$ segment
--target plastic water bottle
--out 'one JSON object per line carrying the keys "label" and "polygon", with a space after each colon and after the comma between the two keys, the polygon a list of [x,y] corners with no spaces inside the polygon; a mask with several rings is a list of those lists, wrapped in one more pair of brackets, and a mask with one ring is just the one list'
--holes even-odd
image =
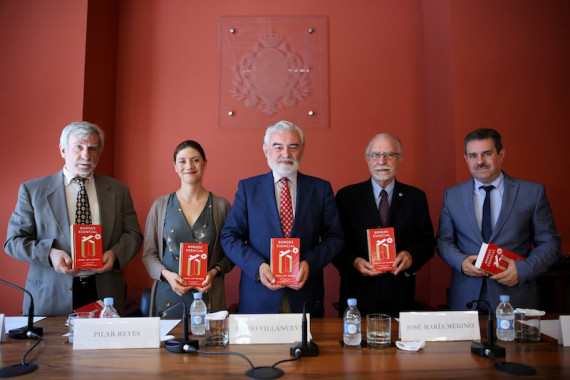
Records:
{"label": "plastic water bottle", "polygon": [[100,318],[119,318],[119,315],[114,307],[114,301],[113,297],[107,297],[103,299],[104,303],[104,306],[100,314]]}
{"label": "plastic water bottle", "polygon": [[191,326],[191,331],[192,335],[205,335],[205,317],[207,313],[207,309],[205,304],[202,300],[202,295],[200,292],[196,292],[193,294],[194,300],[190,306]]}
{"label": "plastic water bottle", "polygon": [[514,310],[510,303],[510,296],[506,295],[500,295],[500,301],[501,301],[496,310],[496,319],[497,323],[496,330],[497,339],[504,341],[514,341],[515,337],[514,324]]}
{"label": "plastic water bottle", "polygon": [[343,339],[345,346],[360,346],[361,342],[361,315],[359,311],[356,306],[358,301],[354,298],[347,299],[348,306],[344,314],[344,330]]}

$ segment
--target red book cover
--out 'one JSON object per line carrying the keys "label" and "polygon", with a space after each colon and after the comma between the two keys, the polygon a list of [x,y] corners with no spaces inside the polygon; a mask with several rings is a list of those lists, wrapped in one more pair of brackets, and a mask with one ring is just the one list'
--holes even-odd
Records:
{"label": "red book cover", "polygon": [[102,229],[101,225],[72,224],[70,227],[71,245],[71,254],[73,262],[72,267],[75,269],[86,269],[101,268],[103,264]]}
{"label": "red book cover", "polygon": [[180,243],[179,275],[186,281],[188,286],[201,287],[203,282],[206,278],[208,270],[207,268],[208,264],[208,244],[198,243]]}
{"label": "red book cover", "polygon": [[80,307],[73,311],[77,313],[82,312],[93,312],[94,314],[94,318],[98,318],[102,309],[103,309],[104,305],[103,301],[99,300]]}
{"label": "red book cover", "polygon": [[297,285],[298,283],[296,279],[300,268],[300,238],[271,238],[271,260],[270,264],[272,273],[276,280],[276,283],[282,285]]}
{"label": "red book cover", "polygon": [[396,258],[396,251],[394,231],[392,227],[385,228],[369,229],[367,231],[367,235],[369,254],[369,261],[374,267],[374,271],[390,271],[394,269],[393,264]]}
{"label": "red book cover", "polygon": [[502,272],[507,269],[508,263],[502,259],[506,257],[516,260],[525,260],[525,258],[491,243],[483,243],[479,252],[475,265],[476,268],[483,270],[491,274],[497,274]]}

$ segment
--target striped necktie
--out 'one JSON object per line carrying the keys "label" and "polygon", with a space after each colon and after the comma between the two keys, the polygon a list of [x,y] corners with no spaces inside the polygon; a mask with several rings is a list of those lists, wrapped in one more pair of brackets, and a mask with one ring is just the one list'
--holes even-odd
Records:
{"label": "striped necktie", "polygon": [[381,222],[381,227],[387,227],[388,223],[389,208],[388,197],[387,191],[383,189],[380,193],[381,197],[378,208],[379,213]]}

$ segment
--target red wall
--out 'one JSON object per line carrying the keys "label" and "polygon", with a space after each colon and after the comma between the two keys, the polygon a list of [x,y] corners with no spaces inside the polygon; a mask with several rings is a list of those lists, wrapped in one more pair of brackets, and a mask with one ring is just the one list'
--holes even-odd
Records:
{"label": "red wall", "polygon": [[[220,16],[327,16],[329,27],[329,129],[306,129],[307,145],[301,171],[330,180],[335,190],[368,177],[363,155],[364,146],[374,133],[384,131],[395,133],[402,139],[405,157],[397,179],[425,189],[436,227],[444,188],[469,177],[462,155],[462,137],[474,127],[489,126],[501,130],[507,152],[505,170],[510,174],[546,184],[558,227],[563,234],[570,228],[569,206],[564,197],[565,177],[558,174],[569,167],[568,155],[564,155],[569,113],[570,26],[570,3],[562,1],[532,1],[428,0],[424,1],[328,0],[269,2],[261,0],[207,1],[124,0],[119,3],[66,0],[43,2],[28,0],[0,0],[0,35],[14,35],[18,38],[0,39],[0,126],[2,130],[2,181],[0,205],[0,240],[4,241],[7,222],[15,203],[18,185],[26,179],[57,171],[63,164],[57,152],[57,136],[64,125],[83,116],[99,121],[113,138],[103,154],[109,165],[101,168],[129,185],[142,226],[153,199],[176,189],[179,182],[171,167],[173,146],[189,137],[202,143],[209,159],[205,182],[206,188],[233,201],[238,179],[268,171],[261,149],[264,128],[217,129],[217,23]],[[435,306],[444,304],[450,273],[448,267],[437,257],[419,272],[418,299]],[[138,256],[127,269],[130,297],[136,298],[151,282]],[[0,254],[0,277],[23,285],[27,266]],[[330,316],[335,314],[330,304],[338,298],[338,272],[328,267],[326,308]],[[21,296],[1,288],[3,312],[18,314]],[[227,277],[229,302],[237,302],[238,269]]]}
{"label": "red wall", "polygon": [[[0,171],[2,178],[0,185],[0,242],[5,242],[7,224],[16,203],[19,184],[29,179],[56,172],[63,167],[63,161],[59,153],[58,146],[61,129],[71,121],[82,119],[85,57],[85,38],[87,1],[53,0],[49,1],[25,0],[0,0]],[[24,287],[28,265],[13,259],[2,252],[0,256],[0,278]],[[15,315],[20,313],[23,293],[2,285],[0,289],[0,313]]]}

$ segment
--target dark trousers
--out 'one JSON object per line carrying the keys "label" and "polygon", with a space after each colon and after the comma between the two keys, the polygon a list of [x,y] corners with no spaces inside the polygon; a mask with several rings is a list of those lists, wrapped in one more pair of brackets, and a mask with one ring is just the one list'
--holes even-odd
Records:
{"label": "dark trousers", "polygon": [[73,282],[73,308],[74,310],[80,307],[96,301],[99,299],[96,286],[95,275],[89,276],[75,276]]}

